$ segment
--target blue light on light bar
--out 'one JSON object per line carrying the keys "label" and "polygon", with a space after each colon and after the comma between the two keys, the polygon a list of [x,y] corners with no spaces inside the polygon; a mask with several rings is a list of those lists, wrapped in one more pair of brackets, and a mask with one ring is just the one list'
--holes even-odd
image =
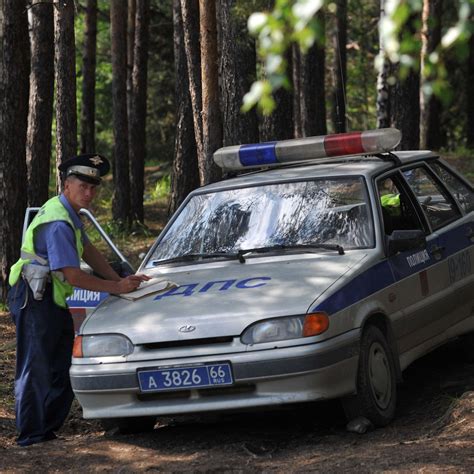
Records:
{"label": "blue light on light bar", "polygon": [[275,150],[276,142],[265,142],[265,143],[242,145],[239,150],[239,157],[240,161],[243,166],[261,166],[274,164],[278,162]]}

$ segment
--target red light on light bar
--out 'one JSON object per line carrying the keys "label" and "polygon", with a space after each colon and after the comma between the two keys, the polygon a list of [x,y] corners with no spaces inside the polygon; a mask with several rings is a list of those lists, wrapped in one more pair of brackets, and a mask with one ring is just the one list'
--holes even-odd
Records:
{"label": "red light on light bar", "polygon": [[353,133],[348,133],[329,135],[324,138],[324,147],[326,152],[326,156],[329,157],[358,154],[366,152],[362,143],[362,132],[351,132]]}

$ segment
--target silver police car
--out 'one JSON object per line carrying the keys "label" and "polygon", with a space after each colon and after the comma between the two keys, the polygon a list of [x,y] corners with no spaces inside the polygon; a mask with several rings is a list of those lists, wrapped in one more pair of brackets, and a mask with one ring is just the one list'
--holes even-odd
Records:
{"label": "silver police car", "polygon": [[401,137],[397,129],[377,130],[221,148],[213,159],[227,171],[263,168],[194,190],[174,215],[145,258],[139,270],[154,279],[134,294],[109,296],[86,318],[76,338],[70,375],[74,391],[86,418],[108,419],[123,431],[152,429],[157,416],[257,408],[340,397],[348,419],[363,416],[376,426],[386,425],[394,416],[400,374],[411,362],[454,337],[470,337],[474,327],[474,192],[471,184],[430,151],[393,152]]}

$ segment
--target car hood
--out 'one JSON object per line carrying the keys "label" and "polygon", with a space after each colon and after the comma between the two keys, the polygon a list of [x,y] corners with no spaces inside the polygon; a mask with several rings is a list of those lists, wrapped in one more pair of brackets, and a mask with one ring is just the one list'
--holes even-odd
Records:
{"label": "car hood", "polygon": [[[350,251],[343,255],[331,253],[252,258],[247,258],[245,265],[235,261],[228,261],[172,267],[160,270],[159,276],[177,284],[178,288],[145,296],[133,302],[113,295],[107,298],[85,322],[80,330],[81,334],[119,333],[125,335],[135,344],[139,344],[240,335],[247,326],[259,320],[290,315],[306,314],[314,300],[318,298],[355,265],[367,255],[362,251]],[[158,270],[154,270],[149,276],[156,276]]]}

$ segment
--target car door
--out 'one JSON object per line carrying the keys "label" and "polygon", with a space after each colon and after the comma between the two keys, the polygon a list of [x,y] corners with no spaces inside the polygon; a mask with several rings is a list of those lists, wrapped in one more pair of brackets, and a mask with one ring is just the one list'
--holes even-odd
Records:
{"label": "car door", "polygon": [[418,341],[429,346],[428,340],[432,338],[433,344],[440,343],[450,335],[445,331],[457,324],[469,315],[467,308],[471,305],[472,297],[466,293],[466,279],[471,274],[470,253],[469,247],[473,244],[466,235],[471,218],[460,210],[459,205],[443,184],[428,166],[422,164],[402,171],[402,174],[422,211],[429,226],[430,232],[427,238],[427,251],[429,259],[429,263],[426,268],[425,284],[427,293],[426,304],[422,301],[418,310],[419,332]]}
{"label": "car door", "polygon": [[[98,247],[109,263],[119,275],[126,275],[135,273],[131,265],[112,241],[89,210],[81,209],[79,213],[84,224],[84,229],[88,237],[95,246]],[[86,316],[102,301],[108,296],[108,293],[88,290],[75,287],[73,293],[67,300],[68,305],[74,321],[74,326],[76,333]],[[38,207],[31,207],[26,210],[23,227],[23,237],[27,228],[40,208]],[[92,274],[92,269],[83,261],[81,263],[81,269]]]}

